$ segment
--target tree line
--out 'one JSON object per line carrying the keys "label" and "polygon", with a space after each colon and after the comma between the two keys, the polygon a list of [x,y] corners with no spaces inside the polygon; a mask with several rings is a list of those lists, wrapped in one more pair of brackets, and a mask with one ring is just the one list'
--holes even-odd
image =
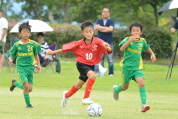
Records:
{"label": "tree line", "polygon": [[[91,20],[91,21],[95,22],[96,19],[101,17],[101,12],[103,8],[109,8],[111,13],[111,18],[113,18],[114,19],[116,23],[127,26],[131,23],[136,22],[138,22],[146,26],[158,27],[160,25],[168,25],[170,21],[166,18],[165,20],[163,17],[158,16],[157,12],[160,8],[162,6],[167,2],[170,0],[111,0],[57,0],[1,0],[1,7],[10,13],[10,15],[6,13],[6,16],[8,20],[15,19],[16,21],[20,21],[23,19],[29,18],[34,19],[39,19],[47,22],[51,24],[61,24],[65,23],[69,24],[73,21],[76,21],[80,23],[87,20]],[[19,4],[21,4],[21,10],[18,14],[13,8],[14,3]],[[159,23],[159,19],[160,19],[163,18],[162,22]]]}

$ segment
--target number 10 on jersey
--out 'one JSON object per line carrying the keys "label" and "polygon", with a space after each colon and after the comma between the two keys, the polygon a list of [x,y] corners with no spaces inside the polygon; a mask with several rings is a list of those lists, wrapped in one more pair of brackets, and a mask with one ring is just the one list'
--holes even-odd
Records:
{"label": "number 10 on jersey", "polygon": [[91,53],[87,53],[86,56],[86,60],[91,60],[93,58],[93,54]]}

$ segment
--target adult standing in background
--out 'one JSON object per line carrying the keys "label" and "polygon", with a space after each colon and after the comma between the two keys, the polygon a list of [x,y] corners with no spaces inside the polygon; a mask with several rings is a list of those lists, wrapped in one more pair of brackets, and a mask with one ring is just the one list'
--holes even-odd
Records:
{"label": "adult standing in background", "polygon": [[176,31],[177,29],[178,31],[178,21],[177,19],[174,25],[172,29],[171,27],[171,32],[173,35]]}
{"label": "adult standing in background", "polygon": [[109,72],[109,76],[113,76],[114,74],[114,54],[113,50],[114,50],[112,38],[112,33],[114,29],[114,20],[110,18],[110,12],[109,8],[104,8],[102,11],[102,18],[96,20],[96,30],[98,30],[98,38],[102,39],[103,40],[109,44],[110,44],[111,48],[112,48],[112,52],[111,54],[107,54],[103,53],[102,55],[102,59],[101,64],[104,68],[104,62],[105,56],[106,56],[108,60]]}
{"label": "adult standing in background", "polygon": [[2,69],[4,58],[3,54],[4,52],[4,48],[6,41],[6,37],[8,26],[8,20],[7,22],[6,18],[3,17],[3,11],[0,7],[0,72]]}

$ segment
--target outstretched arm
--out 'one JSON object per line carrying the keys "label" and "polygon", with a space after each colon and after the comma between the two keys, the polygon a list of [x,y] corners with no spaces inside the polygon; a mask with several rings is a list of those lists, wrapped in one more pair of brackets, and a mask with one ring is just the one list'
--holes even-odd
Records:
{"label": "outstretched arm", "polygon": [[151,49],[152,48],[148,48],[146,51],[151,54],[151,58],[152,62],[156,61],[156,57],[154,53]]}
{"label": "outstretched arm", "polygon": [[51,55],[59,53],[62,53],[63,52],[62,49],[60,49],[53,51],[49,49],[46,51],[46,54]]}

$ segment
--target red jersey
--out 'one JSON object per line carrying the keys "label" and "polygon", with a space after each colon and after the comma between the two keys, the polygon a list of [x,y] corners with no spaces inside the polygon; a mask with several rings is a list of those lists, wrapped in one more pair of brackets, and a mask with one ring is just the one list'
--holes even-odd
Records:
{"label": "red jersey", "polygon": [[62,50],[63,52],[67,52],[71,51],[75,53],[76,55],[76,61],[81,63],[89,65],[93,65],[97,64],[101,61],[102,55],[102,53],[106,53],[109,54],[113,52],[111,51],[107,51],[104,47],[103,45],[104,41],[98,38],[94,37],[93,38],[93,39],[91,43],[85,43],[84,38],[78,41],[74,41],[67,44],[63,45]]}

